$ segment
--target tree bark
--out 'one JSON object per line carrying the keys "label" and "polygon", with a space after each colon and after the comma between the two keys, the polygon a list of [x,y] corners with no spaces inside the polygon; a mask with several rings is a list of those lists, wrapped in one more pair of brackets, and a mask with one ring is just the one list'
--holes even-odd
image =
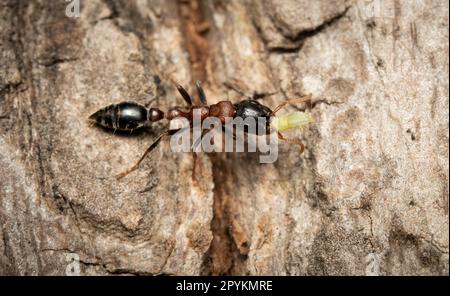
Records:
{"label": "tree bark", "polygon": [[[67,1],[3,0],[0,4],[0,275],[65,275],[73,259],[80,264],[80,274],[161,274],[194,275],[204,274],[267,275],[448,275],[449,207],[449,144],[448,5],[447,1],[367,1],[245,0],[241,1],[81,0],[80,17],[66,16]],[[171,153],[168,141],[162,142],[137,171],[118,181],[114,175],[131,165],[166,126],[166,122],[151,125],[151,130],[130,135],[114,134],[89,126],[86,117],[103,106],[128,100],[166,110],[174,105],[184,105],[172,82],[192,86],[196,79],[202,80],[210,104],[227,98],[236,103],[248,95],[271,107],[288,99],[311,93],[314,123],[304,129],[287,132],[288,136],[302,139],[307,149],[300,155],[297,147],[281,143],[277,162],[260,165],[257,153],[199,153],[195,162],[192,153]]]}

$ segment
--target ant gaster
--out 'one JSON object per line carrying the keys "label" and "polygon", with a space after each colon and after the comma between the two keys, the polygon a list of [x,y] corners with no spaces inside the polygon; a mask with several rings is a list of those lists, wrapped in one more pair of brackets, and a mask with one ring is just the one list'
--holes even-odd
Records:
{"label": "ant gaster", "polygon": [[[273,110],[253,99],[247,99],[234,104],[229,101],[222,101],[208,106],[204,90],[198,80],[195,85],[202,105],[198,106],[193,104],[192,98],[186,90],[179,84],[176,85],[178,91],[189,106],[188,110],[178,107],[171,108],[166,113],[157,108],[153,108],[147,109],[143,106],[134,102],[124,102],[117,104],[113,104],[101,109],[94,113],[89,117],[89,121],[92,123],[108,129],[131,132],[135,130],[147,127],[150,123],[159,121],[163,119],[171,120],[182,117],[188,119],[191,125],[193,124],[193,115],[195,110],[200,110],[201,121],[208,117],[216,117],[224,124],[227,117],[233,118],[238,117],[244,118],[253,117],[257,123],[258,117],[265,117],[267,122],[266,133],[270,134],[270,120],[277,112],[288,104],[305,102],[311,99],[310,95],[302,97],[298,99],[288,100],[279,105]],[[139,160],[131,167],[125,171],[117,175],[117,178],[122,178],[137,168],[144,159],[159,143],[164,136],[175,134],[178,130],[168,130],[159,135],[156,140],[152,143]],[[299,139],[285,139],[279,131],[278,138],[300,146],[300,154],[304,149],[304,145]]]}

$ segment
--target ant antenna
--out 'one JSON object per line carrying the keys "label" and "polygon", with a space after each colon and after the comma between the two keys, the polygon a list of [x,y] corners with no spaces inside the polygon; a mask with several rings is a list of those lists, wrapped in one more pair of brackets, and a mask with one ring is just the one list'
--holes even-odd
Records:
{"label": "ant antenna", "polygon": [[200,81],[197,80],[195,84],[196,86],[199,97],[202,104],[203,105],[207,105],[207,101],[206,96],[202,87]]}
{"label": "ant antenna", "polygon": [[189,94],[180,84],[176,84],[176,87],[179,92],[188,105],[192,106],[192,100],[190,95]]}
{"label": "ant antenna", "polygon": [[288,104],[296,104],[306,102],[311,100],[312,96],[310,93],[309,95],[303,96],[297,99],[291,99],[287,100],[279,105],[271,112],[270,116],[272,116],[274,115]]}

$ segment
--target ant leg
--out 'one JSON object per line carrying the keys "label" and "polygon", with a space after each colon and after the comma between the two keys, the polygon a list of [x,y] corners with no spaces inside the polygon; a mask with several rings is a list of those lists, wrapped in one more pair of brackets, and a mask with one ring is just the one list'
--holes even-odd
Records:
{"label": "ant leg", "polygon": [[236,133],[234,129],[235,128],[230,129],[228,128],[224,125],[222,126],[222,130],[225,134],[225,138],[226,137],[226,133],[230,133],[232,136],[234,141],[235,139],[236,141]]}
{"label": "ant leg", "polygon": [[190,95],[189,94],[181,85],[177,84],[176,85],[177,89],[188,105],[192,106],[192,100]]}
{"label": "ant leg", "polygon": [[169,130],[164,132],[158,136],[156,140],[149,146],[143,155],[133,166],[126,170],[116,175],[116,179],[120,179],[124,177],[133,171],[137,169],[140,164],[150,152],[154,150],[162,139],[162,138],[166,136],[170,136],[176,133],[181,130],[189,129],[191,127],[185,127],[187,128],[182,128],[173,130]]}
{"label": "ant leg", "polygon": [[[210,132],[215,132],[214,129],[215,128],[207,128],[209,129],[202,130],[201,136],[198,138],[196,140],[191,147],[192,151],[196,152],[195,151],[195,148],[201,144],[203,139],[204,138],[202,137]],[[222,128],[225,129],[225,127]]]}
{"label": "ant leg", "polygon": [[[213,129],[208,129],[204,131],[206,132],[202,132],[202,135],[196,141],[192,146],[193,163],[192,176],[192,181],[198,184],[197,172],[199,168],[201,171],[201,167],[198,162],[199,161],[197,152],[195,152],[195,148],[199,145],[201,144],[202,140],[204,134],[211,131]],[[200,177],[202,174],[200,170],[200,172]]]}
{"label": "ant leg", "polygon": [[271,112],[270,116],[272,116],[274,115],[288,104],[296,104],[306,102],[311,100],[312,96],[311,94],[309,95],[303,96],[297,99],[293,99],[287,100],[279,105]]}
{"label": "ant leg", "polygon": [[197,80],[195,84],[196,86],[199,97],[202,104],[203,105],[207,105],[207,101],[206,96],[202,87],[201,88],[201,84],[200,81]]}
{"label": "ant leg", "polygon": [[298,145],[300,148],[300,154],[303,153],[304,149],[304,144],[298,139],[290,139],[284,138],[284,137],[279,131],[278,133],[278,137],[279,139],[291,144]]}
{"label": "ant leg", "polygon": [[195,151],[195,148],[201,144],[202,142],[203,136],[207,133],[211,131],[213,129],[205,129],[207,130],[202,130],[201,136],[196,139],[196,140],[191,147],[192,151],[196,152]]}
{"label": "ant leg", "polygon": [[193,164],[192,175],[191,177],[194,182],[197,181],[196,176],[197,159],[197,153],[195,152],[193,152]]}
{"label": "ant leg", "polygon": [[[222,143],[223,146],[222,147],[226,150],[228,146],[226,144],[231,145],[232,151],[235,151],[235,147],[237,146],[237,141],[236,132],[234,128],[229,128],[224,125],[222,127],[223,136]],[[245,132],[244,135],[244,143],[248,142],[247,141],[247,139],[245,136]],[[229,137],[228,139],[228,135],[231,135],[232,137],[232,141]]]}
{"label": "ant leg", "polygon": [[124,177],[130,173],[138,168],[140,164],[151,151],[155,149],[163,137],[164,137],[170,134],[169,131],[166,131],[159,135],[155,141],[150,145],[140,159],[132,166],[126,170],[116,175],[116,179],[120,179]]}

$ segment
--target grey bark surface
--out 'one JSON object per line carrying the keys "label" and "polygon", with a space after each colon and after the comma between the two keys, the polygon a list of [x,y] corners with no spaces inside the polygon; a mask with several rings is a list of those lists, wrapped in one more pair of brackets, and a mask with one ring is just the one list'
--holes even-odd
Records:
{"label": "grey bark surface", "polygon": [[[64,275],[73,253],[79,257],[81,274],[169,274],[184,275],[215,274],[288,275],[448,275],[449,191],[448,3],[444,1],[355,1],[258,0],[202,1],[81,0],[80,18],[66,17],[66,1],[26,1],[2,0],[0,8],[0,275]],[[165,127],[165,122],[153,125],[151,131],[129,135],[116,135],[88,125],[86,118],[105,105],[129,100],[164,109],[183,103],[172,82],[190,85],[197,79],[202,79],[210,104],[228,98],[235,103],[247,95],[273,107],[287,99],[312,93],[314,124],[286,134],[302,139],[307,149],[300,155],[297,147],[281,144],[277,163],[260,165],[257,153],[199,153],[195,167],[192,153],[172,153],[166,140],[143,163],[139,170],[118,181],[114,176],[134,162]],[[200,30],[204,23],[209,24],[209,30]]]}

